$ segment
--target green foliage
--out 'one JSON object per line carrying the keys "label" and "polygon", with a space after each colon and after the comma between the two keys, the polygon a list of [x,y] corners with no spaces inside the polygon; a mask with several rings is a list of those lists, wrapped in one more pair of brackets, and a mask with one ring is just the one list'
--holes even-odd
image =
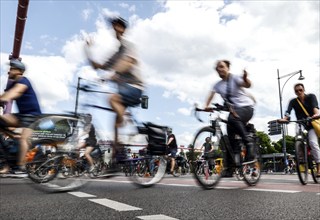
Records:
{"label": "green foliage", "polygon": [[[295,138],[291,136],[287,135],[286,137],[285,135],[286,148],[286,152],[292,154],[294,154],[294,148]],[[280,149],[282,150],[279,152],[282,152],[283,143],[283,139],[281,137],[281,139],[277,141],[277,144],[279,148]]]}
{"label": "green foliage", "polygon": [[278,152],[275,148],[275,146],[271,143],[271,139],[270,138],[266,133],[259,131],[258,130],[256,134],[258,137],[260,142],[261,150],[261,154],[265,154],[278,153]]}

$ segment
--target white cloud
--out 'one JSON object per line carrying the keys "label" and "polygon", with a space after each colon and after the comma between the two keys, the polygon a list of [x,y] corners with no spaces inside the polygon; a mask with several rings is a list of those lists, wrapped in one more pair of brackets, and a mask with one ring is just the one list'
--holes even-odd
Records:
{"label": "white cloud", "polygon": [[87,21],[92,13],[93,13],[93,10],[91,9],[84,9],[82,12],[82,16],[85,21]]}
{"label": "white cloud", "polygon": [[[256,112],[253,121],[259,130],[267,130],[267,121],[280,117],[277,75],[278,68],[281,76],[301,69],[305,78],[304,82],[307,92],[313,92],[320,98],[319,47],[319,1],[266,1],[262,4],[258,1],[236,1],[225,5],[223,1],[162,1],[163,9],[151,18],[142,19],[136,14],[129,17],[130,27],[128,36],[137,46],[141,63],[142,74],[149,88],[160,89],[164,99],[170,101],[170,105],[161,103],[157,104],[169,107],[185,116],[189,110],[182,106],[191,105],[196,102],[202,106],[212,85],[220,79],[213,68],[217,59],[229,59],[232,63],[231,72],[235,74],[242,74],[242,69],[246,67],[254,86],[249,90],[257,100]],[[108,17],[121,14],[104,7],[95,23],[96,31],[89,33],[82,30],[64,43],[61,56],[24,57],[30,67],[29,75],[37,81],[37,88],[43,95],[42,104],[49,108],[58,108],[55,104],[62,100],[72,99],[68,93],[68,85],[74,77],[81,76],[96,77],[98,73],[86,64],[83,51],[84,39],[88,37],[92,38],[94,43],[91,49],[93,58],[101,63],[115,51],[117,45],[113,35],[113,31],[105,24],[104,16]],[[191,124],[175,123],[179,134],[180,144],[190,143],[190,139],[196,126]],[[294,96],[293,86],[299,76],[295,76],[286,83],[283,92],[283,109],[285,109],[290,98]],[[165,125],[174,121],[166,121],[167,114],[161,109],[157,109],[155,120]],[[40,38],[45,42],[50,43],[57,39],[44,35]],[[123,4],[122,7],[130,9],[134,5]],[[282,87],[288,78],[280,80]],[[222,101],[217,96],[214,101]],[[43,50],[45,55],[48,51]]]}
{"label": "white cloud", "polygon": [[178,108],[178,110],[177,111],[183,115],[188,116],[190,115],[191,111],[190,109],[186,108]]}

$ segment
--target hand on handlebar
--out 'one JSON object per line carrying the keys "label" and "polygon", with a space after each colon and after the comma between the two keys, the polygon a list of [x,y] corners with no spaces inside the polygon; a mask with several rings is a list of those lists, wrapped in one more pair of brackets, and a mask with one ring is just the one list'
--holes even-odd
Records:
{"label": "hand on handlebar", "polygon": [[282,119],[277,119],[277,122],[280,123],[288,123],[290,122],[286,119],[284,118]]}

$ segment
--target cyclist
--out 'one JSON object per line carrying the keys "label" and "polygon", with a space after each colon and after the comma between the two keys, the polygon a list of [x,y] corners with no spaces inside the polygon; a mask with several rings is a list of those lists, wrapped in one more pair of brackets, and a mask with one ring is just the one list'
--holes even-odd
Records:
{"label": "cyclist", "polygon": [[168,149],[168,154],[171,160],[170,174],[172,174],[174,173],[175,161],[176,163],[175,159],[177,152],[177,144],[175,135],[172,132],[172,128],[168,128],[167,131],[168,139],[167,143]]}
{"label": "cyclist", "polygon": [[204,155],[205,158],[209,158],[209,168],[211,171],[213,167],[215,162],[214,161],[213,155],[214,151],[214,149],[213,144],[212,144],[210,139],[211,139],[210,137],[206,137],[205,140],[205,141],[201,147],[201,149],[199,150],[203,151]]}
{"label": "cyclist", "polygon": [[28,140],[32,133],[32,131],[29,127],[31,123],[35,120],[37,116],[41,115],[41,112],[37,96],[29,80],[23,75],[25,71],[26,67],[22,62],[17,59],[10,60],[9,79],[13,80],[13,82],[0,97],[0,102],[9,102],[15,99],[19,112],[18,114],[5,114],[0,117],[0,125],[2,128],[11,127],[21,127],[22,129],[21,135],[19,140],[20,146],[18,164],[20,171],[25,171],[25,159],[29,146]]}
{"label": "cyclist", "polygon": [[[290,100],[287,110],[286,110],[284,118],[278,120],[281,122],[288,122],[290,119],[290,114],[292,110],[293,109],[294,109],[296,117],[299,120],[304,119],[308,117],[304,112],[298,101],[298,99],[312,118],[316,118],[320,116],[320,112],[319,107],[317,100],[317,97],[313,94],[305,94],[305,89],[303,84],[302,83],[298,83],[294,85],[294,89],[295,93],[298,96],[295,98]],[[318,138],[311,124],[310,122],[310,124],[306,124],[305,127],[307,129],[308,133],[308,137],[312,155],[314,159],[317,164],[317,177],[320,177],[320,152]]]}
{"label": "cyclist", "polygon": [[85,148],[85,152],[84,154],[90,166],[89,171],[89,172],[93,172],[94,170],[94,164],[93,160],[91,156],[91,152],[97,147],[97,141],[95,132],[95,128],[93,124],[90,122],[92,122],[92,118],[91,114],[87,114],[84,119],[85,120],[85,124],[84,131],[83,130],[84,135],[80,135],[84,138],[81,138],[78,147],[79,149],[84,148]]}
{"label": "cyclist", "polygon": [[[248,74],[246,70],[243,70],[243,77],[234,75],[229,72],[231,63],[227,60],[218,60],[216,64],[216,70],[219,76],[222,80],[215,84],[210,92],[205,105],[207,109],[211,103],[211,101],[216,93],[220,94],[227,102],[231,104],[232,108],[230,109],[230,113],[228,117],[228,124],[227,128],[228,136],[230,143],[237,158],[240,158],[240,153],[241,149],[235,138],[236,134],[240,135],[247,149],[247,153],[246,155],[245,162],[251,162],[255,159],[253,138],[248,133],[245,126],[252,117],[254,112],[255,101],[253,97],[245,92],[243,88],[251,88],[251,82],[247,76]],[[226,157],[224,163],[225,168],[224,177],[232,177],[232,173],[231,155],[225,155]]]}
{"label": "cyclist", "polygon": [[[108,20],[112,26],[115,32],[116,37],[120,44],[118,51],[114,54],[108,60],[102,64],[100,64],[94,61],[88,56],[88,60],[94,69],[99,69],[115,71],[110,80],[117,84],[119,89],[118,93],[112,94],[109,99],[109,103],[112,108],[116,114],[116,117],[114,125],[114,144],[113,157],[115,158],[116,150],[120,151],[119,147],[118,138],[118,128],[122,126],[123,120],[123,116],[127,107],[137,106],[142,101],[140,101],[144,87],[143,84],[138,67],[138,61],[135,52],[134,48],[131,42],[124,38],[124,34],[127,29],[128,24],[123,18],[119,17],[115,17]],[[87,41],[88,48],[91,44],[91,42]]]}

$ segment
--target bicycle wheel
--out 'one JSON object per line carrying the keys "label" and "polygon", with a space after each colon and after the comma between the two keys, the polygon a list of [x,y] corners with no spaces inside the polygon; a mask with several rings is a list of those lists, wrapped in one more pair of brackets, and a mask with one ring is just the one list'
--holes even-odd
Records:
{"label": "bicycle wheel", "polygon": [[58,172],[58,168],[56,165],[55,159],[49,157],[51,156],[43,152],[46,149],[55,147],[52,143],[47,140],[43,140],[41,141],[37,141],[37,143],[33,143],[31,144],[31,148],[32,149],[27,152],[26,161],[27,159],[26,167],[28,175],[28,176],[33,182],[38,183],[45,183],[50,181],[55,178]]}
{"label": "bicycle wheel", "polygon": [[260,148],[261,148],[259,143],[256,140],[255,143],[255,152],[256,158],[255,162],[248,164],[243,165],[242,169],[243,179],[246,183],[247,185],[251,186],[255,186],[259,181],[262,173],[261,172],[261,161],[262,161]]}
{"label": "bicycle wheel", "polygon": [[173,176],[176,177],[180,177],[181,175],[181,167],[177,165],[177,161],[174,168]]}
{"label": "bicycle wheel", "polygon": [[242,169],[243,179],[246,183],[246,184],[250,186],[254,186],[258,183],[261,176],[261,166],[259,160],[255,161],[255,162],[243,165]]}
{"label": "bicycle wheel", "polygon": [[[32,161],[27,163],[27,170],[28,176],[31,181],[35,183],[33,186],[41,190],[49,192],[61,192],[74,190],[82,186],[87,183],[86,176],[81,176],[76,166],[72,166],[76,164],[76,159],[69,158],[62,154],[57,154],[56,156],[48,157],[44,159],[40,160],[35,159]],[[38,143],[37,147],[38,146],[44,147]],[[47,142],[44,142],[47,148]]]}
{"label": "bicycle wheel", "polygon": [[[133,183],[141,187],[150,187],[157,183],[162,179],[165,174],[165,172],[167,164],[166,160],[161,156],[160,156],[156,158],[149,157],[141,158],[139,158],[139,162],[137,166],[135,168],[131,177],[130,178]],[[157,166],[153,166],[155,165],[155,160],[159,160],[157,162]]]}
{"label": "bicycle wheel", "polygon": [[301,183],[301,184],[306,185],[308,180],[308,168],[307,155],[307,151],[305,146],[303,142],[299,140],[295,142],[295,151],[296,167],[298,176]]}
{"label": "bicycle wheel", "polygon": [[235,168],[235,175],[237,180],[242,181],[244,178],[242,171],[240,168]]}
{"label": "bicycle wheel", "polygon": [[[218,183],[221,178],[221,173],[219,172],[213,172],[209,170],[209,165],[212,158],[207,157],[202,159],[205,160],[201,163],[205,165],[203,166],[195,166],[195,168],[193,171],[194,176],[198,183],[200,185],[205,189],[213,189]],[[205,127],[201,129],[200,129],[196,135],[192,144],[192,160],[195,161],[199,153],[196,152],[197,149],[200,149],[204,142],[207,137],[210,137],[212,142],[213,141],[218,143],[219,139],[217,136],[214,136],[215,132],[214,128],[209,127]],[[223,141],[222,139],[219,141]]]}
{"label": "bicycle wheel", "polygon": [[320,183],[320,177],[317,177],[317,171],[316,164],[309,155],[308,160],[309,164],[308,167],[310,168],[310,172],[313,179],[314,183]]}

